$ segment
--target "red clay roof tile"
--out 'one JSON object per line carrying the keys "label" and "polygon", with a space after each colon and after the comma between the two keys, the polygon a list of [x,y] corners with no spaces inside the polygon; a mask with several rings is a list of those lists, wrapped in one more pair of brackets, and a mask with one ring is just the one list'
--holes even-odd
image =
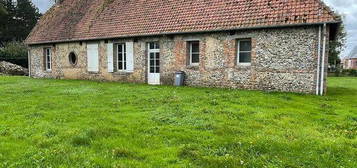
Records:
{"label": "red clay roof tile", "polygon": [[141,36],[163,34],[224,30],[228,30],[244,28],[279,26],[301,24],[308,24],[330,22],[338,22],[339,18],[325,5],[319,0],[64,0],[61,4],[50,9],[39,21],[26,40],[27,44],[47,43],[69,41],[114,38],[133,36]]}

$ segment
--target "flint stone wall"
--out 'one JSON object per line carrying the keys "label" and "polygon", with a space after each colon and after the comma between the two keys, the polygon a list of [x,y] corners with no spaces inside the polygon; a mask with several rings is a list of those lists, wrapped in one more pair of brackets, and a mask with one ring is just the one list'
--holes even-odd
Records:
{"label": "flint stone wall", "polygon": [[[107,48],[104,40],[98,41],[99,45],[99,65],[100,69],[98,73],[91,73],[87,71],[86,42],[61,43],[52,45],[38,45],[30,47],[31,69],[31,74],[33,77],[77,79],[102,80],[139,83],[147,83],[147,43],[157,41],[160,43],[161,65],[161,83],[167,85],[172,85],[174,80],[174,72],[183,70],[186,74],[186,85],[192,86],[215,87],[234,88],[291,92],[314,93],[316,88],[317,68],[318,34],[318,27],[302,27],[252,30],[236,31],[235,33],[229,32],[198,34],[175,35],[169,36],[151,37],[132,39],[118,39],[113,42],[119,42],[134,41],[134,73],[109,73],[107,69]],[[236,52],[237,39],[244,39],[247,38],[252,38],[252,61],[251,66],[243,66],[236,63],[237,50]],[[200,40],[200,61],[199,66],[191,66],[187,64],[188,60],[187,41],[192,40]],[[46,72],[44,66],[43,47],[52,47],[52,72]],[[73,66],[69,63],[68,56],[70,52],[75,52],[78,58],[77,65]],[[326,63],[328,55],[326,54]]]}

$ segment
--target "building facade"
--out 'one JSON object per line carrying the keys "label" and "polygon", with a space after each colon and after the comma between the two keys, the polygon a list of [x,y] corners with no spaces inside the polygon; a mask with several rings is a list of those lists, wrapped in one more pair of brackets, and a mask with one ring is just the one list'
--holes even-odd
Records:
{"label": "building facade", "polygon": [[108,35],[98,38],[89,38],[61,40],[41,40],[42,36],[38,33],[43,23],[32,32],[27,40],[29,45],[30,75],[34,77],[69,79],[82,79],[140,83],[173,85],[175,72],[182,71],[186,74],[185,85],[192,86],[234,88],[256,90],[264,90],[318,94],[326,93],[326,80],[328,60],[328,43],[334,23],[321,22],[316,23],[304,24],[292,24],[269,26],[207,31],[163,33],[117,37]]}
{"label": "building facade", "polygon": [[352,50],[348,56],[342,60],[343,68],[346,69],[353,69],[357,70],[357,45],[356,47],[352,49]]}
{"label": "building facade", "polygon": [[343,68],[346,69],[352,69],[357,70],[357,58],[347,58],[349,59],[344,59],[343,62]]}

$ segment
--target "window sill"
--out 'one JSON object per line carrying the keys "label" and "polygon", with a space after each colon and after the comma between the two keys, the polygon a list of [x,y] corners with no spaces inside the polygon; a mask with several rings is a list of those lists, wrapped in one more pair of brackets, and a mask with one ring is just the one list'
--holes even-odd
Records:
{"label": "window sill", "polygon": [[45,73],[52,73],[52,70],[45,70]]}
{"label": "window sill", "polygon": [[236,69],[241,70],[248,70],[252,68],[252,67],[251,63],[238,63],[235,67]]}
{"label": "window sill", "polygon": [[88,71],[89,74],[99,74],[99,71],[95,72],[96,71]]}
{"label": "window sill", "polygon": [[115,71],[117,72],[112,72],[113,75],[128,75],[134,73],[131,71]]}
{"label": "window sill", "polygon": [[250,67],[251,65],[251,63],[238,63],[237,66],[240,67]]}
{"label": "window sill", "polygon": [[199,68],[199,64],[190,64],[192,65],[187,65],[186,68],[189,69],[198,70]]}

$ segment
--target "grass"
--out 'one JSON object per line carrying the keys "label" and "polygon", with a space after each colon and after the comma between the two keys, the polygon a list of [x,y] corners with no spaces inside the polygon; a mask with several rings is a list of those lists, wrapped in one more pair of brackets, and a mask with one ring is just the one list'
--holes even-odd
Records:
{"label": "grass", "polygon": [[40,79],[31,79],[24,77],[14,77],[0,76],[0,167],[107,167],[130,168],[134,167],[173,168],[210,167],[214,168],[239,167],[357,167],[357,78],[329,78],[328,95],[323,97],[299,94],[218,89],[139,85],[86,81]]}

